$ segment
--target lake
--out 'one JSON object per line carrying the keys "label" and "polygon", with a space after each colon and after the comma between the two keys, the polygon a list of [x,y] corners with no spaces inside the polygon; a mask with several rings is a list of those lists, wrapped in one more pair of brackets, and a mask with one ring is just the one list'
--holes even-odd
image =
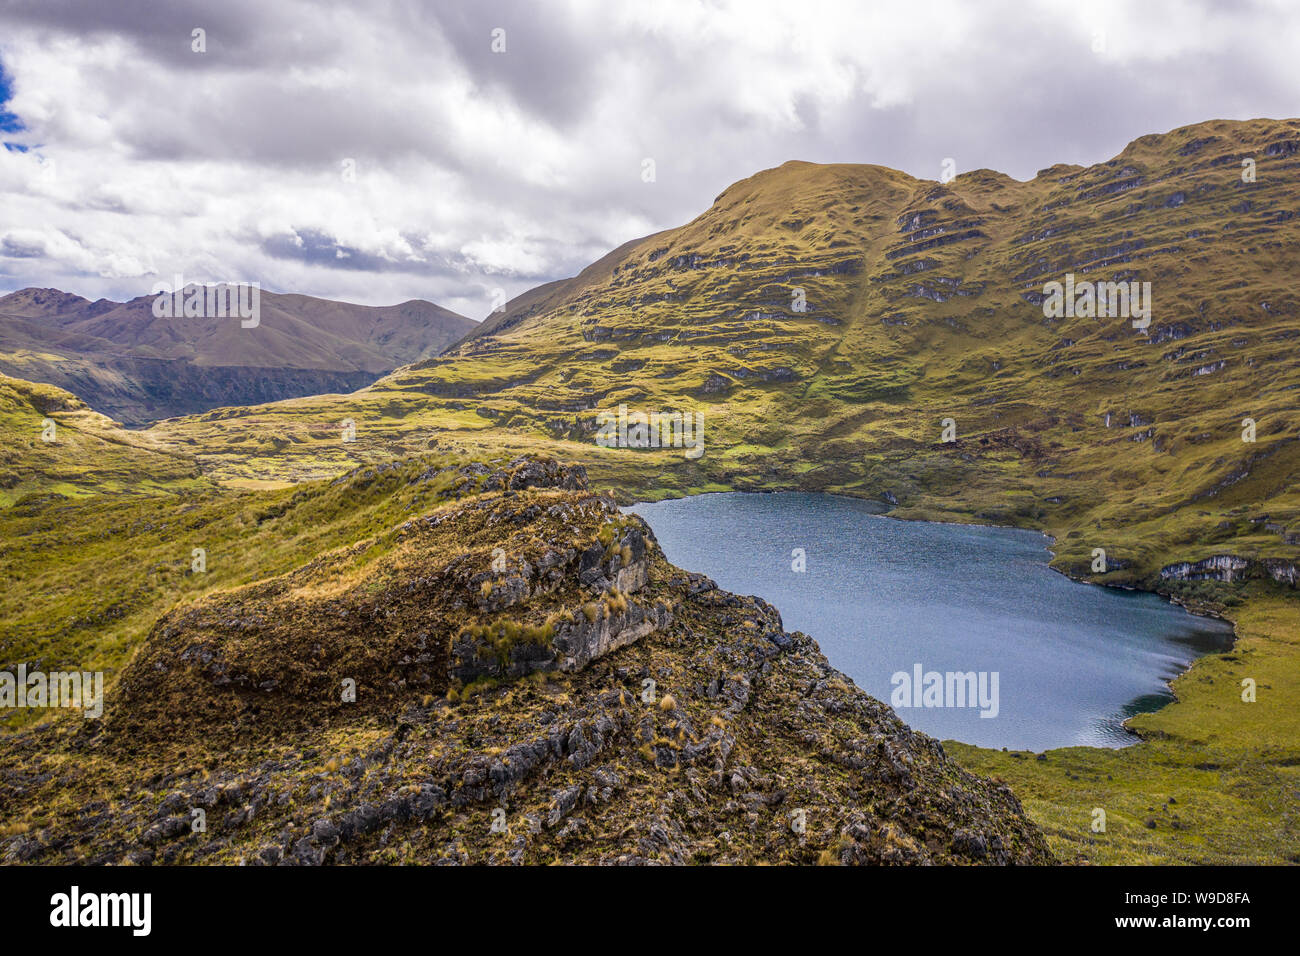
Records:
{"label": "lake", "polygon": [[893,705],[904,722],[932,736],[991,747],[1035,750],[1074,745],[1121,747],[1136,741],[1121,725],[1128,716],[1157,709],[1173,699],[1166,684],[1198,656],[1230,648],[1233,630],[1228,622],[1194,616],[1154,594],[1106,588],[1073,581],[1048,568],[1050,540],[1036,531],[898,520],[883,516],[881,504],[847,497],[807,493],[722,493],[640,504],[627,508],[649,521],[669,561],[682,568],[706,574],[727,591],[761,596],[781,612],[785,628],[813,635],[832,664],[872,695]]}

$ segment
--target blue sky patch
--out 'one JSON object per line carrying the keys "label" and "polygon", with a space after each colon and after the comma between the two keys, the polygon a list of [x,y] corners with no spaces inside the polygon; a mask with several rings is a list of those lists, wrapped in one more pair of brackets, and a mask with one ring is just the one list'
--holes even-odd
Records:
{"label": "blue sky patch", "polygon": [[[24,130],[25,126],[17,116],[6,109],[6,105],[12,97],[12,80],[4,68],[4,64],[0,62],[0,132],[18,132]],[[5,144],[7,149],[9,144]]]}

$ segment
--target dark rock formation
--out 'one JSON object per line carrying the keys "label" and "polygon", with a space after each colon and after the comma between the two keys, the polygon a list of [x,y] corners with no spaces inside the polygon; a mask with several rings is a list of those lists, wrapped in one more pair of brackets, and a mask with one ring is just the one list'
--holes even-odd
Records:
{"label": "dark rock formation", "polygon": [[[446,503],[376,539],[331,552],[288,574],[219,594],[162,618],[108,699],[103,721],[63,720],[0,742],[0,821],[34,800],[52,807],[49,825],[0,838],[0,859],[9,862],[326,864],[330,863],[1051,863],[1044,839],[1007,787],[974,776],[828,664],[813,639],[784,630],[778,611],[759,599],[720,592],[711,580],[669,566],[644,523],[586,489],[582,471],[522,458],[495,470],[472,464],[419,476],[460,489]],[[385,476],[369,467],[339,479],[361,487]],[[355,702],[340,697],[345,680],[355,687]],[[205,829],[191,825],[202,809]]]}

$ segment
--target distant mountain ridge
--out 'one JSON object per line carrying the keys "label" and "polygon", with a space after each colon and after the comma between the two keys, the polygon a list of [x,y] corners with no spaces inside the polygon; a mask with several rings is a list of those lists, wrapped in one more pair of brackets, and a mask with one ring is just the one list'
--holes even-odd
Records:
{"label": "distant mountain ridge", "polygon": [[416,299],[390,306],[365,306],[302,295],[260,291],[257,327],[246,327],[236,318],[157,317],[152,294],[123,302],[89,299],[55,289],[28,288],[0,297],[0,371],[22,379],[56,385],[76,394],[92,407],[131,425],[223,406],[248,404],[329,392],[350,392],[401,366],[435,356],[477,326],[472,320],[432,303]]}

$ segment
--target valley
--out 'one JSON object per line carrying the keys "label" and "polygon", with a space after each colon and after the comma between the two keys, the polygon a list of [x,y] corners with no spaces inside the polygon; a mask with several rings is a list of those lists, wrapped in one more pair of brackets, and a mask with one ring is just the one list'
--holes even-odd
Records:
{"label": "valley", "polygon": [[[101,299],[93,302],[55,289],[25,289],[0,297],[0,373],[69,390],[100,412],[137,428],[159,419],[199,413],[218,406],[256,404],[311,394],[355,391],[401,365],[434,355],[472,329],[476,323],[431,303],[415,300],[388,307],[361,306],[305,296],[258,292],[257,319],[233,320],[214,310],[161,310],[153,306],[199,288],[176,276],[180,288],[167,295],[144,295],[125,303]],[[208,296],[229,286],[207,286]]]}

